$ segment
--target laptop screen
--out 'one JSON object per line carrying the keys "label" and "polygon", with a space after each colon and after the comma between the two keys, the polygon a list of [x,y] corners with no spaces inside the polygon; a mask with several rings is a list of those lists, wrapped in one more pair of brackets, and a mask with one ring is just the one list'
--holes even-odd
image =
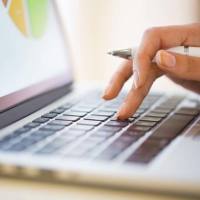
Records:
{"label": "laptop screen", "polygon": [[72,76],[71,67],[68,49],[66,47],[66,43],[63,37],[60,22],[58,19],[56,6],[54,1],[44,0],[0,0],[0,81],[0,111],[5,109],[29,98],[72,81]]}

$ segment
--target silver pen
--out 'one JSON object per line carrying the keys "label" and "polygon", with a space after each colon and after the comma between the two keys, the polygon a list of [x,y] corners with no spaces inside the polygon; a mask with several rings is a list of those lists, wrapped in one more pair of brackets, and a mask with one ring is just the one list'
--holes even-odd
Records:
{"label": "silver pen", "polygon": [[[196,47],[182,46],[179,46],[175,47],[167,49],[165,50],[172,52],[181,54],[185,55],[192,56],[200,57],[200,47]],[[114,56],[120,57],[125,59],[129,59],[129,60],[133,59],[135,54],[137,50],[137,48],[126,48],[128,49],[123,49],[119,50],[109,51],[108,54]],[[154,60],[155,59],[151,60],[154,61]]]}

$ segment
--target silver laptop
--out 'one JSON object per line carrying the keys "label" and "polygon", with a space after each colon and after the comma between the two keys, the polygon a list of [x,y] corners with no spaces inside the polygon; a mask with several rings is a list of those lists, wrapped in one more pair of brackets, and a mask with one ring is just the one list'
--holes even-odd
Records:
{"label": "silver laptop", "polygon": [[153,93],[149,94],[135,114],[126,121],[118,121],[113,117],[127,92],[123,92],[114,101],[106,102],[100,98],[101,89],[96,88],[89,91],[85,86],[77,87],[73,80],[73,69],[68,42],[64,36],[55,1],[39,0],[41,1],[0,0],[0,7],[0,128],[0,176],[27,178],[39,180],[96,185],[124,189],[149,191],[193,195],[200,196],[200,120],[199,116],[200,108],[200,101],[198,96],[191,95],[179,96],[163,93]]}

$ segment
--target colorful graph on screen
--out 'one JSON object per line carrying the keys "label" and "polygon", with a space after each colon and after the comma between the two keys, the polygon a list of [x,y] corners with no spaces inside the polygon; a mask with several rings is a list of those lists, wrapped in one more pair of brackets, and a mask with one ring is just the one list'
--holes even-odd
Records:
{"label": "colorful graph on screen", "polygon": [[8,13],[14,23],[18,29],[23,35],[28,36],[32,36],[36,38],[40,37],[44,34],[47,23],[48,16],[48,0],[2,0],[3,4],[8,11]]}

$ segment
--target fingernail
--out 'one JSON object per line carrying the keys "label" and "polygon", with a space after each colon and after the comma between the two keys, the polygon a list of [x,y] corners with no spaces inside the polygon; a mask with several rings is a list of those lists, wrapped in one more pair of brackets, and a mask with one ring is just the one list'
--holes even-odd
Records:
{"label": "fingernail", "polygon": [[120,107],[118,112],[117,112],[115,116],[116,116],[117,120],[118,119],[122,118],[120,117],[123,116],[126,110],[126,105],[124,102]]}
{"label": "fingernail", "polygon": [[175,67],[176,64],[176,60],[175,56],[170,53],[169,53],[165,51],[159,51],[159,52],[156,56],[156,58],[157,62],[163,66],[170,67]]}
{"label": "fingernail", "polygon": [[138,87],[139,80],[139,76],[138,71],[134,70],[133,73],[133,80],[135,89],[139,88]]}
{"label": "fingernail", "polygon": [[112,89],[110,85],[108,86],[107,87],[103,93],[102,96],[102,98],[106,98],[110,93],[111,89]]}

